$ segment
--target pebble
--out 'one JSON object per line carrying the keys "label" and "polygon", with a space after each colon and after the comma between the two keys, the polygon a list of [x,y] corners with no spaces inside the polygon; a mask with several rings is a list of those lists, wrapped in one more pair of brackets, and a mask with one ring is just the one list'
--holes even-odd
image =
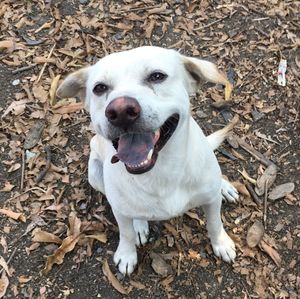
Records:
{"label": "pebble", "polygon": [[20,84],[20,80],[18,79],[17,79],[13,81],[12,84],[14,86],[16,86]]}

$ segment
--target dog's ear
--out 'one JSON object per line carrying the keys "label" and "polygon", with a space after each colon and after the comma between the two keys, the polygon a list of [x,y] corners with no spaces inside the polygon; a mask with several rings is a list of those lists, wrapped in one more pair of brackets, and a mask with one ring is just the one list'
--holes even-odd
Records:
{"label": "dog's ear", "polygon": [[56,93],[58,97],[63,98],[78,97],[81,99],[85,99],[86,91],[86,83],[88,75],[88,72],[90,67],[88,66],[74,72],[68,75],[58,88]]}
{"label": "dog's ear", "polygon": [[218,70],[217,66],[215,64],[208,61],[190,57],[182,56],[183,63],[186,70],[189,76],[190,81],[192,89],[195,92],[198,88],[201,81],[204,80],[214,83],[221,84],[226,87],[225,92],[225,99],[229,99],[232,87],[225,74]]}

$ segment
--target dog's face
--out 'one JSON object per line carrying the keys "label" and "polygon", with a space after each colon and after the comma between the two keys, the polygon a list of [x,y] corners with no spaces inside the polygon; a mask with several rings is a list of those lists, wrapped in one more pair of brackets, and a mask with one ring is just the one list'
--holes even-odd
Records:
{"label": "dog's face", "polygon": [[158,154],[169,140],[189,118],[189,92],[193,91],[201,78],[218,83],[227,84],[226,78],[219,72],[214,64],[206,61],[185,57],[175,51],[156,47],[142,47],[131,50],[112,54],[105,57],[92,66],[80,70],[68,76],[59,88],[57,94],[62,97],[69,97],[81,94],[85,97],[86,106],[90,112],[92,121],[96,132],[112,142],[117,152],[112,158],[112,164],[120,160],[124,163],[128,172],[138,174],[149,171],[155,164]]}

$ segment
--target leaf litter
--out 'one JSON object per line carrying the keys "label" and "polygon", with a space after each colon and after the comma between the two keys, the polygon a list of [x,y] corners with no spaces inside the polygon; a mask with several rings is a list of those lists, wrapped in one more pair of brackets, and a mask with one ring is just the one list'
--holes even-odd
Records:
{"label": "leaf litter", "polygon": [[[122,296],[130,292],[130,296],[178,298],[241,298],[241,293],[246,298],[297,298],[300,280],[297,272],[300,228],[295,215],[299,215],[299,165],[297,161],[299,121],[299,59],[297,55],[299,26],[297,17],[300,8],[297,1],[234,1],[230,3],[205,1],[167,1],[160,3],[151,0],[137,1],[68,1],[61,3],[54,1],[30,1],[20,4],[7,0],[1,2],[0,77],[3,68],[8,70],[5,74],[0,112],[1,116],[0,142],[1,146],[1,180],[0,221],[1,249],[13,276],[8,279],[6,271],[2,271],[0,282],[0,296],[32,298],[57,298],[75,293],[96,298],[98,294],[95,285],[107,285],[103,273],[117,292],[107,298]],[[159,45],[177,49],[182,53],[212,60],[228,75],[231,84],[222,89],[218,86],[204,86],[191,100],[192,113],[207,135],[223,125],[234,115],[239,115],[240,121],[218,155],[222,169],[240,192],[242,202],[227,207],[224,203],[223,218],[226,229],[235,241],[238,249],[238,256],[231,269],[213,257],[211,248],[206,238],[205,219],[200,210],[190,211],[184,216],[163,223],[162,228],[152,224],[152,242],[139,250],[139,266],[130,281],[119,276],[114,266],[109,267],[117,238],[117,228],[105,198],[91,190],[86,180],[87,176],[88,142],[93,134],[83,103],[76,99],[56,99],[55,92],[60,80],[70,72],[95,61],[106,54],[146,44]],[[68,269],[79,271],[73,283],[61,277],[68,277]],[[264,232],[260,224],[251,228],[251,224],[261,223],[266,213],[267,226]],[[45,146],[51,147],[51,162],[46,159]],[[284,74],[285,86],[278,85],[278,77]],[[280,61],[287,61],[286,70],[278,69]],[[22,151],[30,148],[23,164]],[[249,245],[247,234],[251,229],[253,234]],[[43,276],[38,274],[43,267],[48,274]],[[23,189],[20,183],[24,166]],[[26,251],[12,251],[18,246]],[[97,272],[97,280],[91,277]],[[12,85],[15,80],[19,80],[16,86]],[[36,180],[42,172],[42,179]]]}

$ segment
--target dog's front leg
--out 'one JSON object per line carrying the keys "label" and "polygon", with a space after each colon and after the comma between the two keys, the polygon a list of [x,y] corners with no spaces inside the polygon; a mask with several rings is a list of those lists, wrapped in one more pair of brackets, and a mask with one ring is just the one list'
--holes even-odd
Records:
{"label": "dog's front leg", "polygon": [[218,197],[218,199],[209,204],[203,205],[203,209],[205,213],[207,220],[207,228],[208,234],[212,244],[213,250],[216,256],[221,257],[224,261],[229,262],[233,262],[235,258],[236,254],[235,249],[235,245],[224,229],[221,219],[221,214],[220,216],[222,199],[220,194]]}
{"label": "dog's front leg", "polygon": [[121,273],[125,275],[128,274],[128,275],[132,273],[137,263],[137,253],[135,244],[136,238],[136,234],[134,230],[133,223],[133,219],[126,217],[119,213],[114,210],[114,215],[118,224],[119,230],[119,244],[114,256],[114,261],[118,268]]}

